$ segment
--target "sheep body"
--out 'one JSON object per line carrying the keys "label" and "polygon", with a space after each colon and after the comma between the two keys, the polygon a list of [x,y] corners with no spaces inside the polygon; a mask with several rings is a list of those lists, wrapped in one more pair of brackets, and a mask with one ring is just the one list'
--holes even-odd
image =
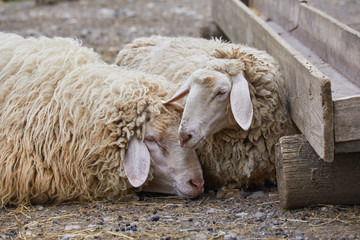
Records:
{"label": "sheep body", "polygon": [[[278,65],[273,58],[265,52],[244,45],[228,43],[217,40],[211,40],[183,37],[172,38],[168,37],[155,36],[147,38],[140,38],[135,40],[120,51],[114,63],[121,65],[164,76],[177,84],[177,88],[171,90],[173,94],[176,90],[196,70],[208,68],[214,69],[220,72],[225,72],[231,76],[236,74],[239,70],[243,70],[247,78],[254,112],[253,119],[250,129],[246,131],[237,126],[224,129],[207,138],[202,144],[197,151],[203,169],[204,177],[208,187],[215,188],[223,187],[232,188],[248,187],[256,185],[263,185],[265,181],[275,182],[275,145],[280,137],[292,131],[291,121],[283,104],[283,80]],[[230,116],[229,103],[226,107]]]}
{"label": "sheep body", "polygon": [[[81,46],[79,42],[72,39],[42,37],[38,39],[32,38],[25,39],[14,34],[0,33],[0,127],[0,207],[9,204],[16,205],[22,203],[43,203],[49,201],[60,202],[68,200],[111,199],[125,195],[132,189],[124,171],[123,160],[128,143],[133,136],[143,140],[147,122],[158,120],[166,127],[180,121],[182,108],[174,106],[168,109],[162,105],[160,98],[167,95],[165,90],[168,83],[162,78],[135,71],[130,71],[104,63],[96,53],[89,49]],[[147,181],[153,180],[151,168]]]}

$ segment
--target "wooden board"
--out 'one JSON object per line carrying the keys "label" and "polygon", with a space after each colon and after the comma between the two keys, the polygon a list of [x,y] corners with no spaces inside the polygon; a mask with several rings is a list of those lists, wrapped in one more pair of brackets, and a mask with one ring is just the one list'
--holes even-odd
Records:
{"label": "wooden board", "polygon": [[350,96],[355,96],[360,95],[360,88],[351,82],[345,77],[330,65],[321,58],[305,44],[301,42],[290,33],[277,23],[271,20],[266,22],[269,27],[271,28],[285,41],[296,50],[302,54],[310,62],[318,69],[323,73],[330,78],[331,82],[332,97],[334,102],[335,100]]}
{"label": "wooden board", "polygon": [[[299,15],[298,27],[293,33],[300,41],[308,43],[308,45],[316,54],[327,62],[351,82],[359,88],[360,86],[360,33],[354,30],[325,14],[306,4],[301,4],[301,9]],[[359,119],[360,111],[360,95],[355,95],[349,91],[349,96],[341,98],[335,97],[334,107],[335,131],[335,142],[346,142],[360,139],[360,123]],[[343,87],[347,81],[341,81]]]}
{"label": "wooden board", "polygon": [[331,87],[329,78],[324,75],[311,63],[287,43],[272,29],[260,18],[253,13],[248,7],[238,0],[212,0],[213,16],[216,22],[227,36],[234,42],[244,43],[257,48],[265,50],[275,57],[280,64],[286,83],[285,90],[291,116],[296,125],[307,138],[312,146],[320,157],[326,161],[331,162],[334,156],[333,107],[331,92]]}
{"label": "wooden board", "polygon": [[299,14],[298,26],[295,31],[293,31],[294,36],[302,42],[306,42],[311,49],[318,55],[350,80],[351,82],[360,87],[360,33],[343,24],[337,20],[322,12],[302,2]]}
{"label": "wooden board", "polygon": [[359,152],[360,146],[360,141],[358,140],[354,141],[341,142],[335,143],[335,153],[350,153]]}
{"label": "wooden board", "polygon": [[[297,28],[300,9],[300,2],[296,0],[253,0],[249,5],[259,11],[263,15],[267,17],[265,18],[280,24],[287,31],[291,31]],[[276,11],[273,10],[276,9]]]}
{"label": "wooden board", "polygon": [[276,167],[278,188],[282,206],[285,208],[295,208],[307,206],[314,204],[360,204],[360,185],[358,181],[360,178],[360,153],[335,154],[334,161],[330,163],[322,161],[313,149],[306,139],[304,135],[295,135],[281,138],[276,150]]}
{"label": "wooden board", "polygon": [[[334,107],[334,124],[335,144],[335,152],[342,152],[346,149],[342,148],[338,150],[336,149],[339,145],[338,143],[349,142],[346,144],[350,146],[350,142],[360,139],[360,121],[358,121],[360,114],[360,88],[355,85],[333,68],[332,66],[325,62],[310,49],[299,41],[292,35],[276,23],[271,21],[266,23],[275,31],[289,44],[304,55],[316,67],[329,77],[330,77],[332,83],[331,87]],[[355,150],[355,148],[345,148],[347,149]]]}
{"label": "wooden board", "polygon": [[287,31],[291,32],[297,38],[312,50],[326,62],[327,62],[360,88],[360,33],[325,13],[313,7],[309,6],[306,2],[298,0],[253,0],[250,5],[262,13],[265,17],[279,24]]}
{"label": "wooden board", "polygon": [[[335,152],[342,152],[348,150],[354,151],[357,147],[357,143],[360,139],[360,120],[358,122],[360,111],[360,33],[352,29],[324,13],[297,0],[280,0],[276,1],[268,0],[253,0],[251,4],[265,19],[271,19],[267,23],[288,43],[301,53],[331,80],[332,95],[334,103],[334,124]],[[354,147],[350,146],[355,143]]]}
{"label": "wooden board", "polygon": [[[338,142],[341,142],[359,140],[360,136],[360,95],[356,96],[353,96],[341,99],[338,99],[335,103],[335,108],[334,117],[336,138],[334,139]],[[357,150],[360,152],[360,149]],[[359,54],[360,56],[360,51]]]}

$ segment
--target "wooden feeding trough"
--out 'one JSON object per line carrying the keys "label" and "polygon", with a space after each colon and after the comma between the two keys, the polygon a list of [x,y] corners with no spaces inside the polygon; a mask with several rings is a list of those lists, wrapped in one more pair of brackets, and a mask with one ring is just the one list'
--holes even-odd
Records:
{"label": "wooden feeding trough", "polygon": [[352,29],[333,18],[299,0],[254,0],[246,1],[247,5],[239,0],[212,0],[212,7],[214,20],[231,41],[246,44],[266,51],[277,59],[280,64],[286,84],[286,97],[292,119],[303,135],[287,136],[282,138],[277,147],[277,161],[276,166],[279,192],[283,208],[292,208],[322,203],[327,204],[360,204],[360,198],[360,33]]}

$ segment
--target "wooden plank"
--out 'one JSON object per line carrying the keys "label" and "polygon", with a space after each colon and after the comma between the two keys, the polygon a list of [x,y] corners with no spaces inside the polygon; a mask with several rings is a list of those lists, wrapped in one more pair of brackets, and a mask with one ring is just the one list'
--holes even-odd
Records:
{"label": "wooden plank", "polygon": [[261,12],[266,19],[270,19],[283,27],[286,31],[290,32],[303,43],[312,50],[326,62],[327,62],[360,88],[360,53],[360,33],[344,24],[332,17],[300,0],[253,0],[251,4],[256,10]]}
{"label": "wooden plank", "polygon": [[[264,15],[266,19],[272,19],[268,23],[284,40],[301,53],[322,72],[331,79],[332,96],[334,103],[334,130],[335,142],[347,142],[346,147],[336,150],[337,146],[344,146],[344,144],[335,144],[335,152],[342,151],[346,149],[353,150],[357,146],[351,147],[352,143],[356,144],[356,140],[360,140],[360,122],[358,119],[360,108],[360,90],[359,86],[360,78],[357,72],[360,67],[360,56],[359,52],[360,48],[360,39],[354,31],[323,13],[296,0],[281,0],[277,1],[265,0],[253,0],[253,6]],[[349,74],[345,75],[345,72],[340,72],[336,69],[341,69],[344,63],[350,68],[355,68],[355,78],[349,78]],[[339,61],[328,63],[332,58],[330,54],[335,56]],[[292,32],[288,27],[289,22],[296,26]],[[345,54],[346,61],[337,56]],[[291,11],[298,19],[296,20],[289,14]],[[289,11],[285,11],[288,6]],[[348,53],[349,50],[353,52]]]}
{"label": "wooden plank", "polygon": [[299,15],[298,26],[295,31],[293,31],[294,36],[311,48],[315,53],[331,65],[356,85],[360,88],[360,33],[351,28],[328,15],[310,6],[305,3],[301,3],[301,7]]}
{"label": "wooden plank", "polygon": [[[335,102],[334,109],[334,113],[335,117],[334,121],[335,125],[335,133],[336,131],[335,140],[337,142],[342,142],[355,140],[359,140],[360,134],[360,96],[355,96],[339,99]],[[357,150],[360,151],[360,149]]]}
{"label": "wooden plank", "polygon": [[229,38],[233,41],[247,44],[254,47],[265,50],[275,57],[280,64],[285,80],[285,85],[286,99],[288,100],[290,113],[293,120],[301,131],[306,136],[310,143],[321,158],[329,162],[333,161],[334,151],[333,120],[333,110],[330,80],[325,76],[313,65],[298,52],[288,44],[273,30],[242,3],[237,0],[212,0],[213,14],[215,21]]}
{"label": "wooden plank", "polygon": [[310,62],[318,69],[324,74],[329,77],[331,81],[332,97],[334,101],[350,96],[355,96],[360,95],[360,88],[351,82],[345,77],[330,65],[321,58],[313,51],[306,45],[301,42],[290,33],[277,23],[273,21],[267,21],[268,26],[270,27],[277,33],[290,45],[297,51],[301,53]]}
{"label": "wooden plank", "polygon": [[[335,142],[343,142],[352,141],[346,144],[346,148],[342,147],[338,150],[342,152],[346,149],[352,150],[355,149],[356,145],[352,148],[350,146],[353,141],[360,139],[360,121],[358,121],[360,114],[360,88],[355,85],[329,65],[329,64],[325,62],[310,49],[299,41],[292,35],[276,23],[270,21],[266,23],[273,29],[289,44],[304,55],[312,63],[327,76],[330,77],[332,83],[331,87],[334,106],[334,126]],[[335,144],[335,152],[338,152],[337,147],[343,146],[343,144],[339,145]]]}
{"label": "wooden plank", "polygon": [[335,153],[350,153],[359,152],[360,148],[360,141],[358,140],[354,140],[356,141],[339,142],[335,143]]}
{"label": "wooden plank", "polygon": [[287,31],[291,31],[297,28],[300,9],[300,1],[296,0],[253,0],[249,6],[254,8],[262,13],[266,18],[279,24]]}
{"label": "wooden plank", "polygon": [[355,30],[359,32],[360,30],[360,23],[359,18],[360,14],[360,10],[358,7],[360,2],[357,0],[306,0],[306,3],[310,6],[314,7],[339,20],[343,23]]}
{"label": "wooden plank", "polygon": [[329,163],[321,161],[319,157],[306,139],[304,135],[294,135],[281,138],[276,150],[276,166],[278,189],[283,208],[293,208],[302,207],[314,204],[360,204],[360,185],[358,181],[360,178],[360,153],[335,154],[334,162]]}

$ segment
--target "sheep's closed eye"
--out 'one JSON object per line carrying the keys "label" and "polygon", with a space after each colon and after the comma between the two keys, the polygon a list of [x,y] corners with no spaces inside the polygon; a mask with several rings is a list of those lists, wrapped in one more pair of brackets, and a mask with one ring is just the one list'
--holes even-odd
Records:
{"label": "sheep's closed eye", "polygon": [[217,97],[221,97],[225,95],[226,95],[227,91],[228,93],[227,89],[220,89],[220,90],[216,92],[216,93],[212,99],[212,100]]}
{"label": "sheep's closed eye", "polygon": [[145,141],[152,142],[156,142],[154,137],[152,136],[146,136],[145,139]]}
{"label": "sheep's closed eye", "polygon": [[153,136],[147,136],[146,135],[145,140],[148,144],[156,144],[161,150],[165,152],[166,150],[166,148],[159,144]]}
{"label": "sheep's closed eye", "polygon": [[219,90],[217,94],[216,95],[216,96],[223,95],[227,93],[227,90],[226,89],[222,89],[220,90]]}

